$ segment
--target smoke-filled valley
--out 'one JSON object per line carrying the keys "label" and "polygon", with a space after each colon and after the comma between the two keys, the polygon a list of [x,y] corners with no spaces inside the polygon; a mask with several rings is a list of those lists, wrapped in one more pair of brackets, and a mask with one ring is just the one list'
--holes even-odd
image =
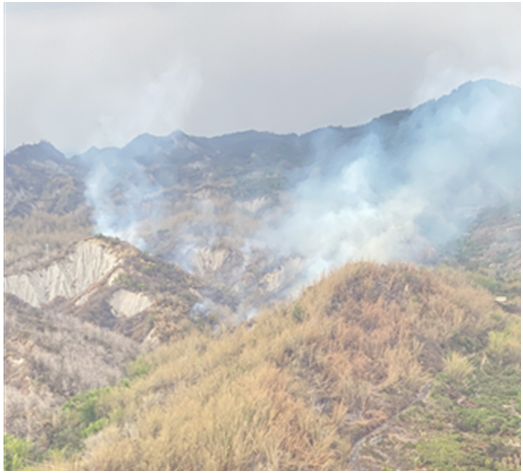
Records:
{"label": "smoke-filled valley", "polygon": [[[91,210],[94,232],[119,238],[192,272],[229,286],[244,302],[259,288],[247,287],[250,276],[266,278],[266,291],[272,295],[310,282],[331,268],[355,260],[427,262],[447,243],[461,234],[482,207],[519,202],[520,187],[519,89],[491,81],[468,83],[444,98],[424,104],[412,111],[392,112],[357,128],[323,128],[301,136],[246,132],[215,138],[190,137],[179,132],[160,138],[142,134],[123,148],[93,149],[66,162],[84,181],[73,190],[84,192],[84,205]],[[255,296],[250,309],[260,304]]]}
{"label": "smoke-filled valley", "polygon": [[[302,135],[247,131],[212,138],[191,136],[177,130],[162,138],[143,133],[121,148],[94,148],[67,159],[48,142],[22,146],[5,155],[5,343],[6,429],[11,452],[21,448],[28,464],[7,458],[13,468],[44,461],[47,468],[139,469],[352,469],[476,467],[511,468],[520,434],[513,420],[520,415],[513,384],[520,371],[516,344],[520,307],[521,89],[490,80],[465,83],[452,93],[409,110],[393,111],[358,127],[326,127]],[[477,464],[457,456],[444,465],[430,451],[454,452],[455,445],[438,445],[437,426],[426,435],[418,433],[433,421],[449,432],[449,442],[464,442],[480,452],[490,429],[497,446]],[[223,419],[206,420],[202,415],[236,409],[257,428],[251,439],[248,427]],[[490,382],[506,383],[506,411],[486,387]],[[197,427],[172,413],[169,426],[161,419],[166,405],[193,417]],[[224,389],[238,397],[238,406],[222,395]],[[271,414],[281,401],[289,414]],[[245,442],[232,432],[244,432]],[[160,450],[152,452],[155,438]]]}

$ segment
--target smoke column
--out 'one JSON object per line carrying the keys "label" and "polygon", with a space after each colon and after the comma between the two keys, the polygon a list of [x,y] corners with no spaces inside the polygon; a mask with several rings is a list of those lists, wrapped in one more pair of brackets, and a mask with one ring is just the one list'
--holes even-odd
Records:
{"label": "smoke column", "polygon": [[391,128],[382,120],[373,120],[367,127],[367,133],[348,144],[334,149],[328,143],[343,140],[343,131],[321,130],[315,133],[312,140],[316,158],[307,178],[292,192],[292,203],[285,213],[274,220],[269,219],[253,240],[255,246],[268,246],[279,255],[299,254],[305,258],[307,265],[307,281],[315,278],[324,270],[351,260],[402,261],[416,261],[427,247],[437,248],[460,234],[481,207],[520,200],[521,176],[520,153],[520,89],[485,80],[466,84],[450,95],[420,106]]}
{"label": "smoke column", "polygon": [[[307,149],[311,158],[287,180],[293,183],[281,196],[283,204],[263,212],[257,232],[249,234],[229,212],[227,223],[218,219],[220,197],[202,201],[187,191],[186,211],[192,212],[192,218],[174,229],[178,235],[172,260],[194,272],[194,255],[202,248],[214,249],[225,235],[233,236],[242,255],[233,279],[226,284],[232,286],[243,277],[241,272],[249,270],[252,255],[264,254],[265,263],[259,263],[270,272],[280,267],[281,279],[295,279],[292,290],[315,279],[328,269],[356,260],[424,262],[430,254],[461,234],[482,207],[508,203],[520,202],[521,178],[520,148],[521,144],[520,88],[488,80],[464,84],[447,96],[427,102],[412,111],[393,112],[360,127],[322,129],[297,137],[299,149]],[[191,163],[201,153],[221,153],[218,141],[208,140],[210,151],[201,151],[189,137],[173,134],[162,138],[142,135],[121,150],[110,148],[86,153],[81,159],[90,167],[86,196],[94,211],[97,231],[139,244],[140,225],[147,220],[162,220],[165,186],[150,176],[151,167],[166,159],[161,168],[164,175],[169,169],[177,170],[178,162]],[[265,270],[255,268],[250,277],[256,281]],[[202,179],[208,179],[214,171],[209,157],[209,169]],[[301,271],[295,277],[293,268],[299,266]],[[178,161],[178,150],[184,158]]]}

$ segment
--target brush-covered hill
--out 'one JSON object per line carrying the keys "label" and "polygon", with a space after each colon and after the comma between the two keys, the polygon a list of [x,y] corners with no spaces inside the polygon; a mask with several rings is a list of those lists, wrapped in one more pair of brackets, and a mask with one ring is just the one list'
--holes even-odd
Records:
{"label": "brush-covered hill", "polygon": [[217,335],[192,334],[177,342],[163,346],[141,358],[142,373],[127,383],[89,397],[74,397],[65,407],[71,414],[69,422],[85,431],[103,429],[85,439],[85,450],[64,461],[55,455],[44,469],[133,470],[270,470],[429,469],[503,469],[519,461],[520,440],[519,387],[520,319],[496,305],[491,294],[480,287],[472,287],[461,273],[448,269],[438,271],[397,264],[356,263],[346,265],[312,286],[295,302],[267,311],[256,318]]}
{"label": "brush-covered hill", "polygon": [[7,433],[38,440],[58,408],[70,397],[81,392],[113,385],[125,377],[128,364],[131,360],[169,340],[183,337],[186,332],[209,329],[232,315],[227,296],[220,289],[206,285],[199,277],[188,274],[176,265],[165,263],[120,240],[99,235],[72,245],[62,254],[19,273],[7,275],[4,280],[4,314],[5,429]]}
{"label": "brush-covered hill", "polygon": [[[229,286],[239,302],[247,300],[254,289],[235,268],[252,266],[255,276],[262,265],[267,266],[266,274],[279,269],[289,275],[285,279],[301,279],[291,275],[297,258],[307,261],[298,273],[320,274],[316,269],[354,259],[422,261],[428,247],[433,252],[460,235],[482,207],[520,201],[521,89],[486,79],[465,84],[440,99],[430,101],[411,110],[395,111],[356,127],[328,127],[300,135],[249,131],[211,138],[191,136],[178,131],[163,137],[142,134],[122,148],[93,148],[68,160],[46,143],[22,147],[6,155],[6,265],[24,265],[24,260],[57,254],[71,243],[98,232],[130,241],[166,261],[178,263],[187,270]],[[266,283],[266,292],[245,303],[244,315],[258,305],[286,294],[289,284]],[[279,230],[286,232],[285,246],[277,234]]]}
{"label": "brush-covered hill", "polygon": [[34,209],[61,215],[74,211],[84,201],[83,194],[84,190],[78,167],[74,161],[69,160],[48,142],[42,142],[36,145],[24,145],[7,154],[4,159],[5,187],[5,216],[8,221],[12,218],[29,215]]}
{"label": "brush-covered hill", "polygon": [[[122,148],[93,149],[68,159],[46,142],[21,147],[5,155],[5,282],[6,464],[11,470],[54,458],[52,468],[316,469],[399,468],[504,468],[514,464],[513,450],[521,441],[514,419],[519,415],[519,357],[514,356],[520,309],[521,90],[517,87],[486,80],[467,83],[445,96],[409,110],[395,111],[353,128],[330,127],[297,136],[251,131],[210,138],[190,136],[178,131],[164,137],[142,134]],[[401,261],[442,267],[438,271],[400,265],[350,264],[322,280],[324,273],[349,261]],[[422,414],[411,415],[417,404]],[[302,289],[321,279],[300,296]]]}
{"label": "brush-covered hill", "polygon": [[6,154],[4,158],[4,266],[7,270],[14,265],[15,270],[21,270],[50,254],[58,254],[72,243],[92,235],[91,212],[84,198],[85,187],[84,178],[77,164],[66,157],[49,143],[42,142],[34,145],[24,145]]}
{"label": "brush-covered hill", "polygon": [[[287,375],[324,389],[310,395],[307,411],[341,399],[334,384],[325,383],[333,374],[313,372],[328,369],[325,360],[365,360],[370,371],[387,366],[393,351],[371,346],[373,341],[383,343],[378,335],[398,332],[387,324],[397,315],[419,324],[408,347],[417,347],[414,352],[404,351],[402,356],[416,361],[412,377],[419,377],[410,391],[366,376],[351,386],[362,386],[377,399],[399,393],[399,398],[386,397],[395,406],[376,418],[350,441],[349,469],[402,468],[449,469],[512,468],[519,464],[513,447],[519,440],[520,359],[518,345],[520,337],[520,215],[518,209],[506,207],[483,211],[471,225],[466,235],[449,246],[442,260],[446,265],[437,271],[401,265],[352,264],[307,290],[300,300],[272,311],[267,309],[258,317],[234,329],[225,329],[224,320],[234,312],[234,298],[225,291],[118,240],[99,235],[72,246],[60,257],[37,264],[24,273],[7,275],[5,288],[18,293],[5,295],[5,374],[7,449],[33,462],[54,455],[67,457],[91,444],[90,434],[107,425],[114,416],[115,405],[104,406],[106,393],[131,393],[129,386],[138,386],[153,369],[162,369],[162,380],[131,395],[136,399],[164,399],[177,386],[202,377],[201,356],[209,347],[214,347],[205,358],[206,370],[218,370],[224,378],[207,382],[227,386],[232,363],[241,372],[245,367],[239,363],[245,356],[265,365],[283,346],[290,346],[284,362],[275,363]],[[360,337],[349,353],[328,354],[331,348],[348,342],[335,341],[341,328]],[[198,371],[170,381],[168,371],[182,369],[173,361],[179,354],[186,369]],[[371,309],[383,315],[364,324],[361,314]],[[373,419],[357,410],[348,416],[353,422]],[[140,355],[166,343],[170,345],[144,357]],[[294,359],[309,352],[310,364]],[[438,324],[446,336],[430,334]],[[252,352],[259,343],[265,346],[263,353]],[[415,398],[420,402],[402,411]],[[114,388],[122,380],[126,389]],[[446,319],[449,310],[456,321]],[[471,312],[482,316],[469,319]]]}

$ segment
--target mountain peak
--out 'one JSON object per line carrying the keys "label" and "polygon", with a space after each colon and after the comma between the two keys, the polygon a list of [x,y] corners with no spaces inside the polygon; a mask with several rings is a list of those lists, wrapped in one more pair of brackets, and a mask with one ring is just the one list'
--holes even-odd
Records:
{"label": "mountain peak", "polygon": [[13,161],[20,163],[27,163],[34,160],[41,161],[51,160],[61,164],[68,159],[49,142],[43,140],[35,144],[25,144],[6,154],[6,160]]}

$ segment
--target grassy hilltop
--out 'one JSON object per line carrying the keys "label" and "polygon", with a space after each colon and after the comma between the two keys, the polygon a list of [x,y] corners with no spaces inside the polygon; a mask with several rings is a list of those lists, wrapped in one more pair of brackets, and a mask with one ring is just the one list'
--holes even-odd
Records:
{"label": "grassy hilltop", "polygon": [[228,329],[192,333],[176,343],[165,345],[135,361],[129,368],[129,379],[116,387],[77,396],[65,404],[63,418],[57,422],[61,448],[51,448],[42,469],[146,470],[349,469],[509,469],[519,466],[520,421],[520,318],[503,310],[485,288],[473,287],[461,273],[448,268],[433,270],[397,264],[356,263],[346,265],[312,286],[296,302],[269,310],[255,319]]}

